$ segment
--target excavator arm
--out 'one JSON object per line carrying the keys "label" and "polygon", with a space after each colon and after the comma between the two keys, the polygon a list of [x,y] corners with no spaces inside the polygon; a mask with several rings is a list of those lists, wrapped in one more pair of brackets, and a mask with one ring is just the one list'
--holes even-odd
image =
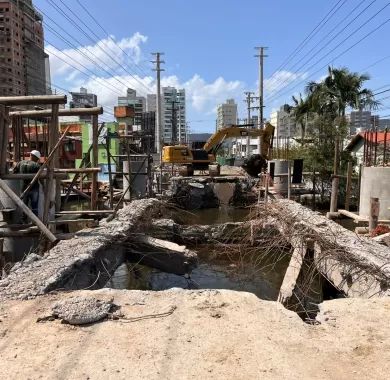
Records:
{"label": "excavator arm", "polygon": [[261,130],[252,128],[247,128],[247,126],[253,126],[253,124],[246,125],[240,126],[232,126],[221,129],[212,135],[209,139],[205,144],[203,148],[206,152],[215,154],[224,141],[231,138],[247,137],[249,134],[249,137],[262,137],[262,151],[264,156],[268,157],[268,153],[271,143],[272,137],[274,132],[274,128],[271,124],[267,123],[265,128]]}

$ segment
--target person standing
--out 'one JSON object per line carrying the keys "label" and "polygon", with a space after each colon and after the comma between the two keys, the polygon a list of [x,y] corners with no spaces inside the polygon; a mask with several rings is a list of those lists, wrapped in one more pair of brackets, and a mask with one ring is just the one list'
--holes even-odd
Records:
{"label": "person standing", "polygon": [[[40,161],[41,156],[40,152],[36,150],[32,150],[30,153],[30,159],[20,161],[15,167],[13,172],[16,174],[34,174],[38,172],[40,168],[39,159]],[[33,213],[38,217],[39,192],[39,183],[37,180],[25,196],[23,200],[26,205],[30,207]],[[22,191],[24,192],[30,184],[31,179],[24,179],[23,182],[23,186]]]}

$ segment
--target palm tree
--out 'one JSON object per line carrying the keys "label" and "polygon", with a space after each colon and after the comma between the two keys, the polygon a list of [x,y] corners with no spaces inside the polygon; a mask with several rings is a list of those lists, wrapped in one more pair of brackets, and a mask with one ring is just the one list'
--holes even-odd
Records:
{"label": "palm tree", "polygon": [[369,75],[351,72],[345,67],[339,69],[328,67],[328,76],[321,82],[310,82],[306,87],[306,92],[310,100],[311,105],[314,110],[320,114],[328,113],[333,114],[334,118],[338,117],[340,122],[345,122],[345,115],[347,107],[360,110],[367,109],[375,109],[379,106],[379,102],[375,101],[373,92],[367,88],[363,88],[364,83],[370,79]]}
{"label": "palm tree", "polygon": [[308,115],[311,109],[311,106],[307,98],[305,99],[302,98],[302,94],[299,94],[299,99],[292,95],[292,99],[294,103],[294,105],[289,109],[289,113],[292,113],[295,119],[295,123],[300,126],[301,130],[301,143],[303,146],[306,132],[306,127]]}

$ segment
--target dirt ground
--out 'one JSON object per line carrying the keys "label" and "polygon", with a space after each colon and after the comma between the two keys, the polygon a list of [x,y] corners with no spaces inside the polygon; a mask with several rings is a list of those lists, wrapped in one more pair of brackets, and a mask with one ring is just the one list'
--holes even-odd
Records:
{"label": "dirt ground", "polygon": [[[26,301],[6,301],[0,305],[0,354],[2,361],[1,378],[10,379],[246,379],[386,379],[390,370],[390,298],[368,300],[348,299],[329,301],[321,305],[320,325],[306,325],[293,313],[286,310],[277,303],[260,300],[252,294],[239,292],[210,290],[200,291],[173,290],[162,292],[148,292],[104,289],[99,291],[84,291],[62,294],[53,294]],[[118,320],[111,319],[82,327],[63,324],[58,320],[37,323],[37,318],[50,314],[51,305],[57,300],[76,295],[94,296],[103,299],[113,298],[123,316]]]}

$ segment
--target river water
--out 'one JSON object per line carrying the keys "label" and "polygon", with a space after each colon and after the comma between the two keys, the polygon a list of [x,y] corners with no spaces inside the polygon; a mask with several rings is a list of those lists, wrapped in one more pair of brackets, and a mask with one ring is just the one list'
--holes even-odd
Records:
{"label": "river water", "polygon": [[[246,262],[240,259],[234,260],[229,259],[223,253],[219,252],[220,247],[211,245],[201,245],[196,247],[188,247],[197,251],[199,258],[199,265],[190,275],[182,276],[164,272],[134,263],[128,262],[121,265],[106,286],[118,289],[132,289],[160,291],[172,288],[193,289],[226,289],[250,292],[263,299],[270,300],[276,300],[289,262],[289,256],[276,253],[270,257],[261,257],[261,250],[259,250],[256,262],[261,264],[253,264],[250,260]],[[249,209],[241,209],[225,208],[223,209],[212,209],[200,210],[189,213],[185,213],[184,224],[211,224],[242,221],[248,218]]]}

